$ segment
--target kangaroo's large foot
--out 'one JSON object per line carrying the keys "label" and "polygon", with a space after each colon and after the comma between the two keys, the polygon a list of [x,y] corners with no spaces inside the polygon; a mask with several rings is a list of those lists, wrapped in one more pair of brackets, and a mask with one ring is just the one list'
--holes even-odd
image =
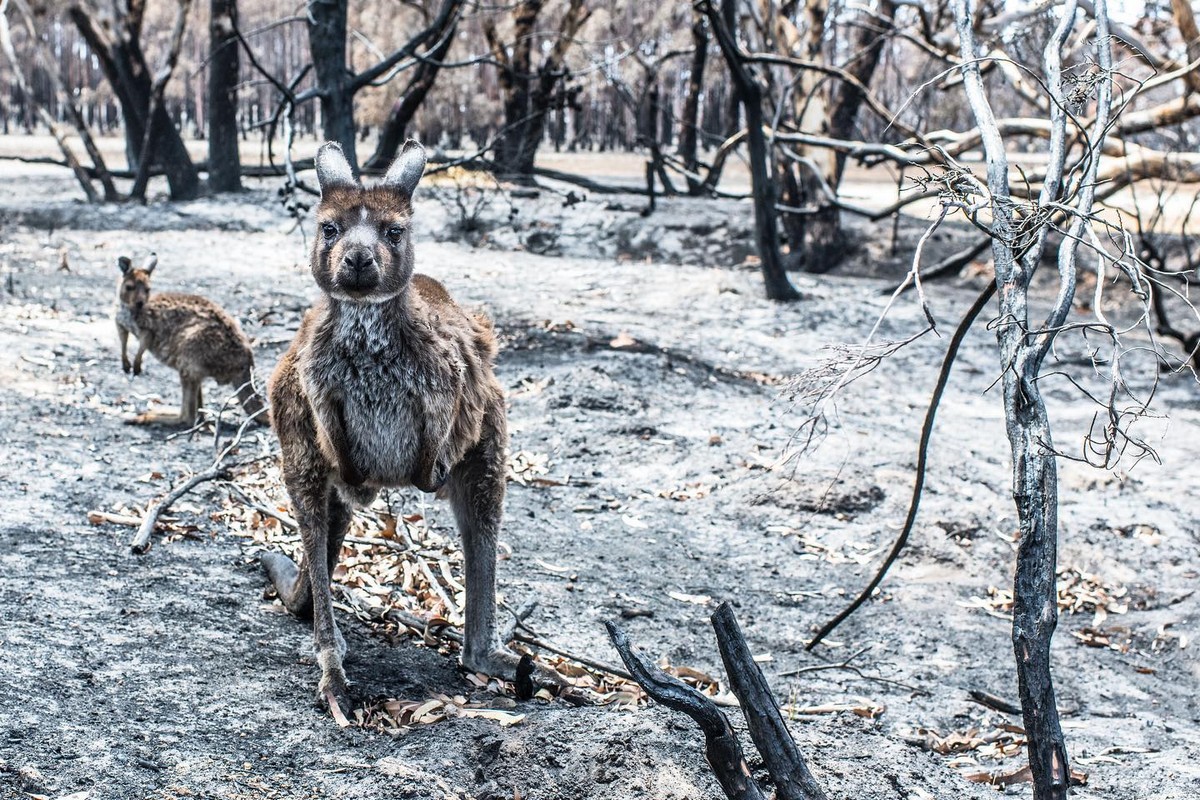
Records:
{"label": "kangaroo's large foot", "polygon": [[353,711],[354,704],[348,689],[348,682],[341,661],[341,657],[336,651],[326,651],[318,655],[318,662],[322,669],[322,676],[318,689],[318,698],[328,709],[335,722],[343,729],[351,724],[349,718]]}

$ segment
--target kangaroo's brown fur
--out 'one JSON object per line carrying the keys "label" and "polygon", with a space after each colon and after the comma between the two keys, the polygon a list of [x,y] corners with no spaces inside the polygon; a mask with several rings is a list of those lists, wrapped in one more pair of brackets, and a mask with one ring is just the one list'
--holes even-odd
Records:
{"label": "kangaroo's brown fur", "polygon": [[469,669],[512,676],[517,656],[499,646],[494,620],[496,544],[504,500],[507,435],[505,403],[492,367],[497,348],[490,321],[462,310],[437,280],[413,272],[411,196],[426,164],[423,147],[410,139],[380,185],[362,188],[336,144],[324,144],[316,158],[321,194],[311,260],[312,274],[325,296],[306,313],[298,333],[270,379],[272,424],[280,439],[284,478],[304,544],[300,566],[280,554],[266,553],[261,559],[285,606],[299,617],[313,617],[315,643],[322,674],[318,691],[336,715],[351,708],[342,661],[346,646],[334,620],[330,582],[354,506],[371,502],[380,487],[411,486],[449,498],[462,536],[466,577],[466,625],[462,661]]}
{"label": "kangaroo's brown fur", "polygon": [[[150,285],[157,258],[153,254],[142,268],[134,268],[130,259],[123,256],[117,261],[122,274],[118,286],[118,303],[115,319],[121,347],[122,368],[126,373],[141,374],[143,355],[147,349],[159,360],[179,373],[182,386],[182,403],[179,415],[144,414],[132,421],[139,423],[194,424],[202,401],[201,387],[204,379],[210,377],[220,384],[238,387],[239,400],[247,414],[266,422],[262,402],[254,390],[252,382],[253,358],[250,345],[235,319],[210,300],[196,295],[167,292],[152,293]],[[137,340],[138,348],[131,364],[128,355],[128,338],[131,334]]]}

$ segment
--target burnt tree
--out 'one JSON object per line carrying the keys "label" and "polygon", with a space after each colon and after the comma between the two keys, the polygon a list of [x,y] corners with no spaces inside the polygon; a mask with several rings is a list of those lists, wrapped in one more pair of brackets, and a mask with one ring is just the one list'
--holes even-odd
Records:
{"label": "burnt tree", "polygon": [[210,0],[210,53],[207,86],[209,187],[214,192],[241,191],[237,114],[237,87],[239,80],[239,51],[236,33],[238,12],[237,0]]}
{"label": "burnt tree", "polygon": [[68,16],[96,58],[119,103],[125,123],[126,154],[130,168],[136,170],[141,164],[149,116],[153,113],[152,166],[160,166],[167,179],[172,200],[194,199],[200,192],[199,176],[177,128],[161,103],[152,110],[153,90],[152,77],[140,44],[145,12],[145,0],[117,0],[109,10],[103,11],[89,4],[73,3],[68,8]]}
{"label": "burnt tree", "polygon": [[693,49],[689,69],[688,87],[683,106],[680,122],[680,140],[677,152],[687,173],[688,194],[694,196],[702,194],[702,182],[696,174],[699,168],[698,156],[700,99],[704,88],[704,74],[707,61],[709,38],[706,20],[703,14],[694,9],[691,30]]}
{"label": "burnt tree", "polygon": [[[707,16],[731,75],[735,93],[746,116],[746,135],[749,152],[756,239],[767,298],[783,301],[797,300],[800,296],[788,278],[780,251],[776,207],[777,200],[775,186],[771,174],[769,152],[765,136],[762,106],[764,89],[755,75],[751,73],[746,64],[746,54],[741,49],[722,15],[709,0],[701,0],[699,7]],[[736,0],[722,0],[723,14],[729,14]]]}
{"label": "burnt tree", "polygon": [[427,51],[417,56],[418,63],[411,78],[391,108],[384,124],[374,153],[363,166],[374,169],[386,169],[394,159],[401,144],[405,141],[407,132],[413,118],[434,85],[442,67],[442,63],[455,39],[460,16],[456,8],[455,13],[439,18],[433,34],[434,43]]}
{"label": "burnt tree", "polygon": [[547,116],[569,72],[565,66],[565,59],[577,33],[592,13],[583,0],[569,0],[553,42],[545,58],[534,72],[533,47],[537,37],[535,26],[545,6],[545,0],[521,0],[513,10],[513,30],[510,42],[502,42],[493,21],[485,23],[484,32],[492,56],[498,65],[500,86],[503,95],[504,127],[495,148],[494,157],[496,173],[507,178],[524,182],[532,181],[536,152],[544,134]]}

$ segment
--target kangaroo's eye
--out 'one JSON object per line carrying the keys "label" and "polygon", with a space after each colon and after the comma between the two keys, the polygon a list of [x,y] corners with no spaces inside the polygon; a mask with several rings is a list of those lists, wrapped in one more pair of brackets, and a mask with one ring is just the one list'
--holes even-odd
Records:
{"label": "kangaroo's eye", "polygon": [[339,229],[336,224],[327,222],[321,225],[322,233],[326,240],[333,240],[339,234]]}
{"label": "kangaroo's eye", "polygon": [[403,237],[405,230],[403,226],[393,225],[387,229],[386,234],[387,238],[394,244],[399,243]]}

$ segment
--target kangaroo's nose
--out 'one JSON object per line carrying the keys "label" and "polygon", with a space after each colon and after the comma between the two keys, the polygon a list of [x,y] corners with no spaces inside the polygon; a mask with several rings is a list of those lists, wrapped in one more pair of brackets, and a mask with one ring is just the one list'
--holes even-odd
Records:
{"label": "kangaroo's nose", "polygon": [[352,270],[357,274],[375,265],[375,258],[373,253],[366,249],[355,249],[345,255],[343,261],[344,265]]}

